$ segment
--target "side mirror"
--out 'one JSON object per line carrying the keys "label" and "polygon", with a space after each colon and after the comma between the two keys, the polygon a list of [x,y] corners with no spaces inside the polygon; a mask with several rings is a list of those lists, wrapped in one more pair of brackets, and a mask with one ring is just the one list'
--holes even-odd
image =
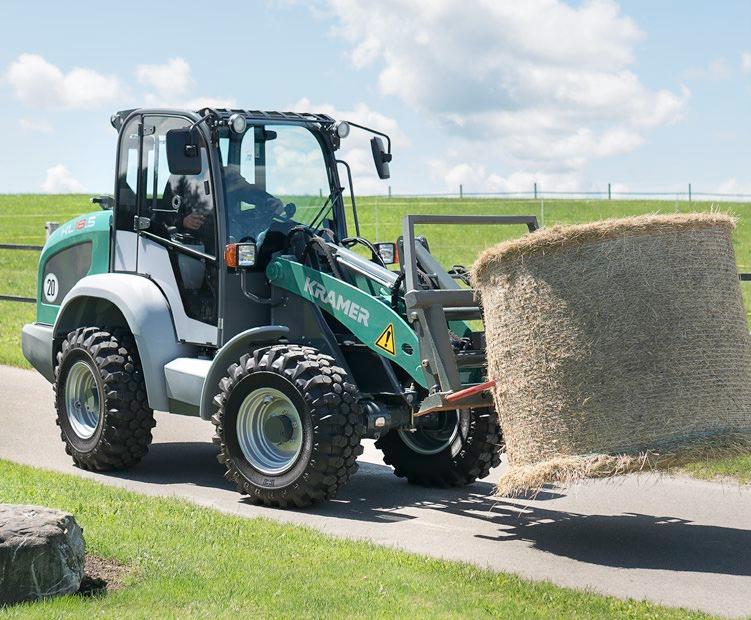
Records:
{"label": "side mirror", "polygon": [[379,178],[383,180],[390,178],[389,163],[391,161],[392,157],[391,153],[386,152],[382,139],[379,137],[373,137],[371,140],[371,147],[375,165]]}
{"label": "side mirror", "polygon": [[186,128],[169,130],[166,135],[166,148],[169,172],[174,175],[195,175],[200,174],[202,167],[202,160],[200,154],[200,147],[196,144],[200,138],[194,134],[193,130]]}
{"label": "side mirror", "polygon": [[106,210],[113,210],[114,206],[114,197],[110,195],[101,195],[99,196],[95,196],[90,199],[91,203],[100,205],[101,209]]}

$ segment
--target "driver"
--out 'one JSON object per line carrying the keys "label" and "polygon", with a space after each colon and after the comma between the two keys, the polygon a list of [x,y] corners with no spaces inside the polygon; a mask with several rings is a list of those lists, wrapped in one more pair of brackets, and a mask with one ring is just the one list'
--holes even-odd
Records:
{"label": "driver", "polygon": [[[283,215],[285,211],[283,202],[271,194],[248,182],[241,173],[239,165],[226,165],[223,170],[225,198],[230,224],[230,233],[236,236],[244,237],[249,235],[255,237],[270,225],[272,218]],[[254,209],[245,211],[241,209],[241,203],[253,205]],[[246,222],[246,215],[251,220]]]}

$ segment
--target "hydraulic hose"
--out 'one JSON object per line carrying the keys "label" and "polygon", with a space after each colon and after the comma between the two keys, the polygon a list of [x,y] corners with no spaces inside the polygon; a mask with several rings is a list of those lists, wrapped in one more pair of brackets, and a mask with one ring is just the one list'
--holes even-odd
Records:
{"label": "hydraulic hose", "polygon": [[314,247],[321,252],[325,258],[333,275],[339,279],[343,279],[342,274],[337,263],[332,251],[324,239],[314,234],[308,241],[302,254],[301,261],[304,265],[309,255],[313,253]]}

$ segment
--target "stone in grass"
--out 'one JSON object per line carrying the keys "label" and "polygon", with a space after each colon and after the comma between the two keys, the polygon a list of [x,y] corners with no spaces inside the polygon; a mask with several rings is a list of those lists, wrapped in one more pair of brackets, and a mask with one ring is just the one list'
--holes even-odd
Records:
{"label": "stone in grass", "polygon": [[0,504],[0,605],[78,592],[84,574],[85,546],[82,530],[72,515],[61,511],[36,506]]}

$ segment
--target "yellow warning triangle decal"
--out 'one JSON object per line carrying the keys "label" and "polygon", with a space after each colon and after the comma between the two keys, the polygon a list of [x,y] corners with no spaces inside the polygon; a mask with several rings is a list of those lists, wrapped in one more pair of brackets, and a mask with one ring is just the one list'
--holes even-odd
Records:
{"label": "yellow warning triangle decal", "polygon": [[391,322],[382,332],[375,342],[376,346],[381,349],[392,355],[395,355],[394,326]]}

